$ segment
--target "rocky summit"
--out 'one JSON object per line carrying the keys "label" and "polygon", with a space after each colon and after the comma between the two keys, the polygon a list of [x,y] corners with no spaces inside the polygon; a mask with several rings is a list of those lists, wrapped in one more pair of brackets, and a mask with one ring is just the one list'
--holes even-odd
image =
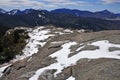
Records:
{"label": "rocky summit", "polygon": [[37,26],[33,28],[28,28],[22,27],[16,28],[13,30],[12,29],[7,31],[6,35],[12,33],[10,32],[16,30],[25,30],[27,35],[29,36],[25,41],[26,43],[24,47],[21,52],[23,52],[21,54],[17,54],[13,59],[5,63],[0,65],[0,80],[120,80],[120,31],[118,30],[107,30],[95,32],[89,30],[79,29],[66,29],[52,26],[48,25],[50,26]]}

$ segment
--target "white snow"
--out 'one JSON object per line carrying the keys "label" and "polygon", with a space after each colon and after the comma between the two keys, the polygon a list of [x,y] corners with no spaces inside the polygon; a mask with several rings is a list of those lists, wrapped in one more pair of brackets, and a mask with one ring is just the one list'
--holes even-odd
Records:
{"label": "white snow", "polygon": [[9,15],[15,15],[19,10],[18,9],[14,9],[14,10],[8,12]]}
{"label": "white snow", "polygon": [[69,29],[65,29],[64,32],[71,33],[73,33],[73,31]]}
{"label": "white snow", "polygon": [[38,15],[40,19],[42,16],[41,14]]}
{"label": "white snow", "polygon": [[86,31],[83,29],[79,30],[76,31],[80,33],[82,33]]}
{"label": "white snow", "polygon": [[[66,43],[62,45],[62,49],[50,55],[50,57],[55,58],[56,58],[56,60],[57,62],[52,64],[49,66],[42,68],[38,69],[35,74],[35,75],[30,78],[29,80],[38,80],[39,76],[41,75],[44,70],[49,69],[54,69],[58,70],[53,74],[56,76],[65,68],[76,64],[77,61],[84,58],[92,59],[105,58],[109,58],[120,59],[120,55],[119,57],[120,51],[115,51],[109,52],[108,48],[109,49],[111,47],[116,47],[120,48],[120,45],[108,43],[110,42],[106,40],[101,40],[103,41],[101,41],[94,42],[88,45],[92,45],[100,47],[98,48],[100,49],[92,50],[87,50],[78,52],[77,54],[70,57],[67,56],[71,53],[69,48],[73,45],[74,45],[78,44],[76,42],[72,42]],[[71,76],[68,80],[73,79]],[[78,48],[79,50],[82,48]]]}
{"label": "white snow", "polygon": [[[73,45],[76,45],[78,43],[74,42],[68,42],[70,43],[65,43],[65,44],[61,46],[64,47],[60,50],[50,55],[52,58],[56,58],[57,62],[62,66],[67,67],[71,65],[70,61],[69,63],[68,60],[68,55],[71,53],[69,48]],[[58,73],[60,72],[55,72]]]}
{"label": "white snow", "polygon": [[55,77],[56,75],[56,74],[60,73],[62,69],[63,70],[65,67],[70,66],[69,62],[67,62],[68,56],[70,53],[70,49],[69,48],[73,45],[78,44],[75,42],[70,42],[68,43],[67,43],[61,46],[64,47],[59,51],[56,52],[51,55],[50,56],[54,58],[55,57],[57,58],[55,59],[59,62],[55,63],[54,63],[49,66],[42,68],[38,69],[33,77],[32,77],[28,80],[38,80],[39,77],[44,70],[49,69],[57,69],[56,73],[55,71]]}
{"label": "white snow", "polygon": [[0,67],[0,77],[2,77],[3,73],[4,70],[12,64],[7,65],[2,67]]}
{"label": "white snow", "polygon": [[44,41],[50,37],[51,36],[55,36],[53,34],[49,34],[50,32],[50,30],[48,29],[44,29],[43,31],[43,27],[38,27],[34,29],[30,32],[28,34],[30,38],[27,42],[28,42],[24,49],[23,50],[23,55],[18,55],[15,57],[17,58],[11,61],[13,62],[24,59],[25,58],[31,56],[36,53],[38,52],[38,48],[41,46],[42,48],[46,43],[46,41]]}
{"label": "white snow", "polygon": [[82,43],[80,44],[81,48],[80,46],[76,51],[80,51],[81,49],[85,47],[84,43]]}
{"label": "white snow", "polygon": [[60,35],[66,34],[65,33],[58,31],[57,32],[53,32]]}
{"label": "white snow", "polygon": [[52,44],[57,44],[66,43],[70,41],[68,40],[64,40],[66,41],[56,41],[50,43]]}
{"label": "white snow", "polygon": [[11,13],[13,15],[15,15],[17,12],[17,10],[16,10]]}
{"label": "white snow", "polygon": [[70,77],[67,79],[65,80],[75,80],[75,78],[71,76],[72,77]]}
{"label": "white snow", "polygon": [[[73,30],[70,30],[70,29],[65,29],[64,31],[63,28],[57,28],[57,30],[56,29],[53,29],[53,30],[56,30],[54,33],[59,34],[59,35],[63,35],[63,34],[70,34],[73,33]],[[57,30],[58,30],[58,31]]]}
{"label": "white snow", "polygon": [[60,35],[73,33],[73,31],[68,29],[63,30],[65,31],[59,31],[53,32],[59,34]]}
{"label": "white snow", "polygon": [[106,40],[103,40],[101,41],[94,42],[88,45],[100,46],[99,47],[99,49],[93,50],[87,50],[79,52],[77,52],[79,53],[69,58],[69,60],[73,63],[71,64],[75,64],[78,60],[85,58],[92,59],[105,58],[109,58],[120,59],[120,55],[119,57],[120,51],[115,51],[109,52],[109,48],[112,47],[116,47],[120,48],[120,45],[108,43],[110,42]]}

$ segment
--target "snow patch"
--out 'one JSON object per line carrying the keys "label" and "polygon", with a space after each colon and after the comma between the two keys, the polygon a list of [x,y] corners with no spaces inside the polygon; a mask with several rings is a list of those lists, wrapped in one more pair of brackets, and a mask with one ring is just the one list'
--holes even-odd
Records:
{"label": "snow patch", "polygon": [[38,69],[33,77],[32,77],[28,80],[38,80],[39,77],[44,70],[49,69],[57,69],[56,73],[55,71],[55,77],[58,73],[62,72],[62,70],[66,67],[70,66],[71,65],[70,62],[67,62],[68,56],[70,53],[70,49],[69,49],[72,45],[76,45],[78,43],[74,42],[70,42],[68,43],[64,43],[66,44],[62,45],[63,48],[59,51],[56,52],[51,55],[49,55],[53,58],[55,58],[56,56],[57,63],[54,63],[49,66],[42,68]]}
{"label": "snow patch", "polygon": [[64,32],[69,33],[73,33],[73,31],[69,29],[65,29]]}
{"label": "snow patch", "polygon": [[12,64],[7,65],[2,67],[0,67],[0,77],[2,77],[3,73],[4,70]]}
{"label": "snow patch", "polygon": [[85,47],[86,46],[82,44],[85,44],[84,43],[80,44],[81,48],[80,46],[76,51],[80,51],[81,49]]}
{"label": "snow patch", "polygon": [[66,33],[60,32],[53,32],[60,35],[62,35]]}
{"label": "snow patch", "polygon": [[79,52],[75,55],[69,58],[70,61],[71,59],[72,63],[73,64],[74,64],[79,60],[85,58],[92,59],[105,58],[109,58],[120,59],[120,55],[119,57],[120,51],[116,51],[110,52],[109,49],[111,47],[116,47],[120,48],[120,45],[109,43],[109,41],[105,40],[101,40],[103,41],[101,41],[94,42],[88,45],[92,45],[100,47],[98,48],[100,49],[92,50],[87,50]]}
{"label": "snow patch", "polygon": [[39,14],[40,15],[38,15],[40,19],[41,17],[43,16]]}
{"label": "snow patch", "polygon": [[66,41],[56,41],[50,43],[52,44],[57,44],[66,43],[70,41],[68,40],[64,40]]}
{"label": "snow patch", "polygon": [[70,77],[67,79],[65,80],[75,80],[75,78],[71,76],[72,77]]}
{"label": "snow patch", "polygon": [[[109,47],[119,47],[120,49],[120,45],[108,43],[110,42],[106,40],[103,40],[101,41],[94,42],[88,45],[92,45],[100,47],[98,48],[100,49],[92,50],[87,50],[78,52],[77,54],[70,57],[67,56],[71,53],[69,48],[73,45],[74,45],[78,44],[76,42],[72,42],[66,43],[62,45],[62,49],[50,55],[50,57],[55,58],[56,58],[56,60],[57,62],[52,64],[49,66],[42,68],[38,69],[33,77],[32,77],[28,80],[38,80],[39,77],[44,70],[49,69],[54,69],[58,70],[53,74],[56,76],[61,72],[62,72],[63,69],[70,66],[75,65],[78,60],[85,58],[92,59],[105,58],[109,58],[120,59],[120,51],[117,51],[109,52]],[[71,77],[69,78],[67,79],[69,80],[73,79],[75,78]],[[82,48],[80,46],[77,51],[78,51]]]}
{"label": "snow patch", "polygon": [[86,31],[83,29],[79,30],[76,31],[80,33],[82,33]]}

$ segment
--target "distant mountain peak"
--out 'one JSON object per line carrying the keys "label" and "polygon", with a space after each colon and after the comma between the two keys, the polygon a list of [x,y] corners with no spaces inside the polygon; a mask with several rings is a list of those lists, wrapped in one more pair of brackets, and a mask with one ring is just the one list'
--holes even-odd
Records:
{"label": "distant mountain peak", "polygon": [[15,15],[21,12],[19,9],[14,9],[8,12],[6,13],[10,15]]}
{"label": "distant mountain peak", "polygon": [[31,9],[26,9],[22,12],[26,14],[27,14],[33,11],[35,9],[29,8]]}
{"label": "distant mountain peak", "polygon": [[106,9],[102,11],[98,11],[97,13],[109,14],[113,13],[112,12]]}
{"label": "distant mountain peak", "polygon": [[18,15],[27,14],[33,11],[35,9],[26,9],[22,11],[18,9],[14,9],[8,12],[7,13],[7,14],[12,15]]}
{"label": "distant mountain peak", "polygon": [[6,13],[6,11],[0,8],[0,13]]}
{"label": "distant mountain peak", "polygon": [[12,9],[14,10],[10,10],[13,11],[20,11],[20,9]]}

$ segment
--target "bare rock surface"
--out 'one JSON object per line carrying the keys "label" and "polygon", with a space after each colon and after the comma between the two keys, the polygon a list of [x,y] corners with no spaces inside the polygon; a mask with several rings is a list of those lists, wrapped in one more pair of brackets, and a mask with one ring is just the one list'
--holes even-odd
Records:
{"label": "bare rock surface", "polygon": [[[76,31],[78,30],[73,30],[73,33],[65,34],[59,35],[61,34],[55,33],[53,32],[58,31],[57,32],[59,31],[63,33],[64,32],[63,30],[65,29],[57,29],[53,27],[48,28],[46,29],[50,29],[52,34],[53,33],[55,34],[55,36],[50,37],[44,46],[39,48],[39,50],[37,54],[32,55],[32,56],[22,60],[16,62],[12,64],[14,66],[11,66],[11,72],[10,70],[9,74],[4,74],[0,79],[1,80],[28,80],[33,76],[34,76],[36,71],[41,68],[43,68],[57,62],[56,59],[57,58],[52,58],[48,55],[50,55],[59,50],[62,49],[62,45],[67,42],[71,41],[75,41],[78,44],[71,47],[71,52],[70,56],[73,56],[79,52],[75,50],[79,47],[80,47],[79,43],[80,44],[85,43],[82,45],[86,45],[93,42],[103,40],[108,40],[112,43],[116,44],[120,44],[120,31],[118,30],[103,31],[95,32],[84,32],[80,33]],[[120,80],[120,61],[119,59],[105,58],[102,58],[98,59],[81,59],[74,65],[72,65],[63,69],[61,73],[57,74],[56,78],[53,74],[57,71],[55,69],[47,70],[46,70],[40,75],[38,80],[65,80],[69,78],[71,76],[75,77],[75,80]],[[78,51],[93,50],[99,49],[99,47],[97,46],[91,46],[89,45]],[[110,51],[114,51],[119,50],[118,48],[110,48]]]}

